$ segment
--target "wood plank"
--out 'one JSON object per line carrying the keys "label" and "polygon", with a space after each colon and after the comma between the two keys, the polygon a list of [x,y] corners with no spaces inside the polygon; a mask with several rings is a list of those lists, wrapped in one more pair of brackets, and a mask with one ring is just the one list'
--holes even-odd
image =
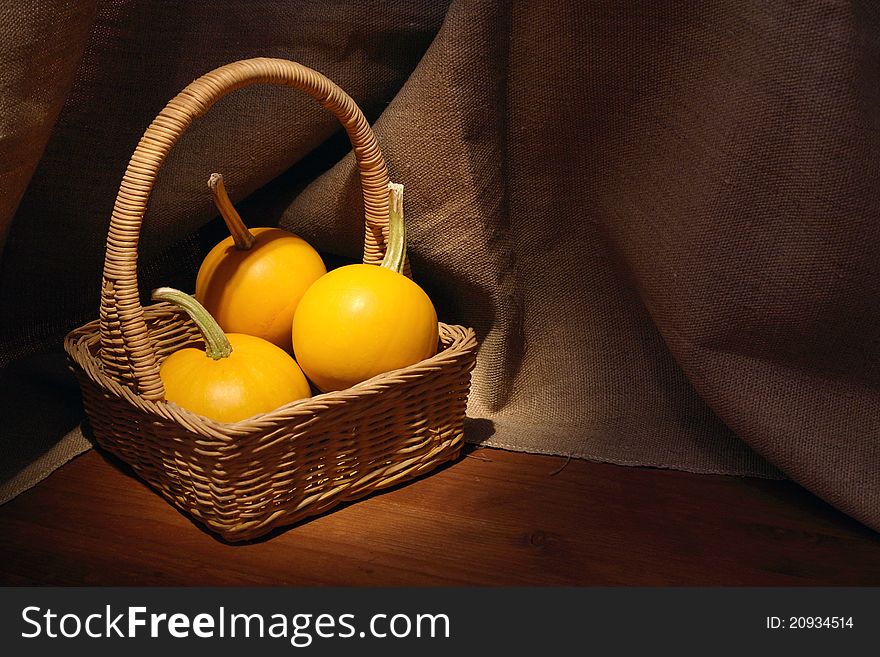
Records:
{"label": "wood plank", "polygon": [[116,462],[92,450],[60,469],[47,480],[0,508],[0,580],[5,584],[106,585],[241,585],[442,586],[465,585],[880,585],[880,537],[792,483],[626,467],[480,448],[428,477],[354,503],[249,545],[224,545],[173,509]]}

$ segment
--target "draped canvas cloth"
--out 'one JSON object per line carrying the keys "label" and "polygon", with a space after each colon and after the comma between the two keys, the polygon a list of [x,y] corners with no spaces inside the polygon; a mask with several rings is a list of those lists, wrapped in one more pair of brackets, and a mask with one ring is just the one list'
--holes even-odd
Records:
{"label": "draped canvas cloth", "polygon": [[[509,449],[710,473],[790,477],[852,516],[880,530],[880,241],[878,169],[880,162],[880,17],[869,2],[726,3],[624,2],[229,2],[218,5],[135,2],[90,3],[43,0],[0,10],[6,42],[0,46],[0,232],[3,242],[0,294],[3,382],[2,490],[8,499],[89,445],[79,431],[78,391],[63,372],[60,342],[67,330],[96,317],[105,235],[119,180],[139,136],[165,103],[191,80],[221,64],[252,56],[285,57],[319,70],[351,94],[373,124],[394,181],[404,183],[412,270],[447,322],[473,325],[482,341],[469,404],[468,440]],[[250,225],[280,224],[310,241],[332,263],[358,259],[363,241],[362,206],[354,161],[339,125],[311,99],[289,89],[260,86],[234,92],[191,127],[162,168],[144,225],[139,265],[142,290],[169,284],[191,290],[200,258],[220,234],[205,180],[219,170]]]}

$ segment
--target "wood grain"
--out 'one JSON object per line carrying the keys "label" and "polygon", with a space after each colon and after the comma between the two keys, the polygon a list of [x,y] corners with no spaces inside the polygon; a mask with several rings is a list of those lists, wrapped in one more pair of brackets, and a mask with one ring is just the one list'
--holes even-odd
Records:
{"label": "wood grain", "polygon": [[0,581],[8,585],[339,585],[344,586],[751,585],[880,585],[880,537],[791,483],[618,466],[481,448],[423,479],[371,497],[248,545],[227,545],[204,532],[133,477],[118,463],[92,450],[62,468],[44,482],[0,508]]}

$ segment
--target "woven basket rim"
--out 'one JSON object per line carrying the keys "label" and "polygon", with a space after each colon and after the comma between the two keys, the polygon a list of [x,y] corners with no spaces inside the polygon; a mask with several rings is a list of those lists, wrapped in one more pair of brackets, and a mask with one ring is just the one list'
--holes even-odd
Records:
{"label": "woven basket rim", "polygon": [[[438,322],[441,341],[445,345],[436,355],[409,366],[380,374],[344,390],[324,393],[291,402],[273,410],[233,423],[224,423],[197,414],[173,403],[162,400],[154,401],[144,398],[103,372],[101,359],[91,349],[100,345],[100,320],[96,319],[70,331],[64,339],[64,348],[70,357],[97,385],[145,412],[178,422],[197,434],[213,439],[228,440],[291,422],[298,418],[305,420],[313,416],[314,412],[358,398],[376,395],[403,382],[418,379],[429,379],[432,373],[462,358],[472,358],[478,346],[475,332],[472,328]],[[176,309],[166,302],[145,307],[145,317],[152,320],[177,314]]]}

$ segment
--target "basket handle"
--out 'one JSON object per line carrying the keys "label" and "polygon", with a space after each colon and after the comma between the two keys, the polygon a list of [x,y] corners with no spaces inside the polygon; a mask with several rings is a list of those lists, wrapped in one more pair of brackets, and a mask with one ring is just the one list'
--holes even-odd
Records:
{"label": "basket handle", "polygon": [[149,197],[159,170],[171,149],[194,120],[204,115],[216,101],[232,91],[254,84],[272,84],[292,87],[307,93],[336,115],[348,133],[358,165],[364,202],[366,229],[363,260],[367,263],[380,263],[383,256],[388,223],[388,171],[374,135],[366,119],[352,98],[325,76],[295,62],[280,59],[254,58],[227,64],[204,75],[191,83],[169,102],[147,129],[137,146],[126,169],[113,209],[106,247],[100,313],[100,358],[106,373],[147,399],[158,400],[164,396],[154,341],[147,328],[138,292],[137,265],[139,233]]}

